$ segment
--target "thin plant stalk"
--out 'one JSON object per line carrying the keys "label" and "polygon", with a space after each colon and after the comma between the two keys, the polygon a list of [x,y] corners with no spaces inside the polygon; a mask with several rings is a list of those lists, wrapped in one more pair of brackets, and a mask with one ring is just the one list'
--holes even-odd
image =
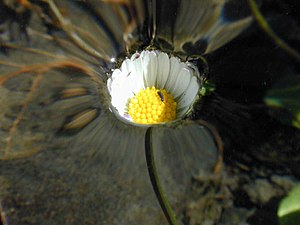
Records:
{"label": "thin plant stalk", "polygon": [[260,27],[276,44],[286,52],[298,61],[300,62],[300,55],[296,50],[291,47],[274,32],[265,19],[261,13],[255,1],[253,0],[248,0],[248,3],[251,10],[257,22]]}
{"label": "thin plant stalk", "polygon": [[172,209],[169,202],[167,197],[161,186],[158,175],[157,170],[155,163],[154,156],[152,141],[152,127],[149,127],[146,132],[145,139],[145,153],[148,171],[149,175],[152,185],[154,191],[161,207],[167,220],[170,225],[179,225],[179,223],[177,222],[175,214]]}

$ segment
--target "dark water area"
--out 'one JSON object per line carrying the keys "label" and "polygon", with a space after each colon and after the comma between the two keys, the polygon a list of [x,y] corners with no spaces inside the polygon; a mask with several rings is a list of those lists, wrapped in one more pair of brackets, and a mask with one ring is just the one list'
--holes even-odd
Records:
{"label": "dark water area", "polygon": [[[219,1],[214,4],[209,1],[138,1],[11,1],[0,1],[0,225],[86,224],[117,225],[139,225],[168,224],[154,193],[148,174],[145,153],[147,127],[128,124],[114,109],[109,83],[114,69],[129,69],[121,63],[136,52],[156,50],[175,56],[183,62],[188,61],[201,72],[201,85],[209,81],[214,90],[190,105],[191,112],[171,124],[153,126],[151,142],[160,180],[177,218],[183,225],[264,225],[279,225],[277,211],[281,200],[300,180],[300,129],[291,125],[300,99],[296,97],[289,102],[294,102],[295,107],[279,108],[265,104],[270,90],[284,79],[298,77],[300,70],[299,61],[276,44],[258,25],[253,17],[246,0]],[[277,35],[299,53],[300,47],[299,0],[259,0],[258,4],[263,16]],[[133,86],[124,81],[135,72],[129,72],[119,86]],[[171,86],[172,75],[169,71],[165,86]],[[156,65],[150,68],[145,63],[142,72],[160,67]],[[186,90],[176,101],[188,94]],[[178,82],[172,84],[179,89]]]}

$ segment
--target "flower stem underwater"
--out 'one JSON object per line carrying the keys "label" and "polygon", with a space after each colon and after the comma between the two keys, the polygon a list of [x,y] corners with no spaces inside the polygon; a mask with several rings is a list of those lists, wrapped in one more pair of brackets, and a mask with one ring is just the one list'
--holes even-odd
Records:
{"label": "flower stem underwater", "polygon": [[146,132],[145,139],[145,153],[147,164],[148,171],[152,186],[160,205],[164,213],[166,218],[168,221],[170,225],[179,225],[179,224],[176,219],[175,213],[174,213],[166,196],[161,186],[158,175],[155,163],[153,151],[152,138],[152,127],[149,127]]}

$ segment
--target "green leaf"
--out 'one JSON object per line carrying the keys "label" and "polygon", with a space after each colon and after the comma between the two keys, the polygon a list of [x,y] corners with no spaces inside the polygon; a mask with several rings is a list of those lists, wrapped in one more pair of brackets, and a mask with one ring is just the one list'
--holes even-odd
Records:
{"label": "green leaf", "polygon": [[[269,106],[279,108],[285,109],[287,111],[291,114],[291,118],[289,121],[290,124],[298,128],[300,128],[300,77],[299,75],[297,76],[289,76],[282,79],[271,88],[267,93],[264,99],[265,103]],[[281,119],[285,119],[287,118],[283,118]]]}
{"label": "green leaf", "polygon": [[203,84],[203,85],[200,91],[200,94],[203,96],[210,94],[215,91],[216,87],[214,83],[210,81],[206,80]]}
{"label": "green leaf", "polygon": [[300,185],[297,185],[288,195],[288,196],[283,199],[280,203],[279,208],[277,213],[280,221],[280,225],[295,225],[300,224]]}

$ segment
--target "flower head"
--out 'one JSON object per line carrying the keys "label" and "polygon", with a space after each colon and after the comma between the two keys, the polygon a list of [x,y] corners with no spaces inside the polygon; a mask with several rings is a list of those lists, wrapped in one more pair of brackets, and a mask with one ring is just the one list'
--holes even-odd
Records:
{"label": "flower head", "polygon": [[111,78],[108,79],[107,86],[111,96],[112,111],[121,119],[138,124],[154,124],[167,122],[182,118],[189,112],[193,104],[197,98],[200,86],[200,77],[198,69],[191,64],[180,61],[177,57],[169,56],[165,53],[158,51],[146,51],[132,55],[130,59],[125,59],[120,68],[113,71]]}

